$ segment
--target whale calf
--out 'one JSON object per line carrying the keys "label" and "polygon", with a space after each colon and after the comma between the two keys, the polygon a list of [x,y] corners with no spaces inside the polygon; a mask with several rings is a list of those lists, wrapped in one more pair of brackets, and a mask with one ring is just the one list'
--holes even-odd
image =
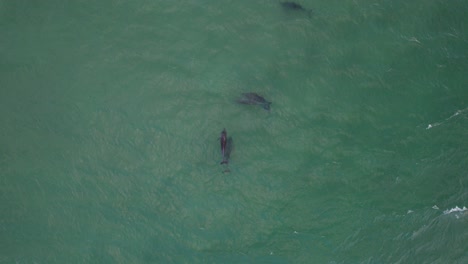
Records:
{"label": "whale calf", "polygon": [[222,160],[220,164],[227,164],[229,156],[228,158],[229,153],[226,151],[227,143],[227,132],[225,128],[224,128],[222,132],[221,131],[220,141],[222,157]]}
{"label": "whale calf", "polygon": [[238,103],[252,105],[258,105],[265,109],[266,110],[270,110],[270,108],[271,102],[268,101],[264,98],[256,93],[243,93],[240,99],[237,100]]}

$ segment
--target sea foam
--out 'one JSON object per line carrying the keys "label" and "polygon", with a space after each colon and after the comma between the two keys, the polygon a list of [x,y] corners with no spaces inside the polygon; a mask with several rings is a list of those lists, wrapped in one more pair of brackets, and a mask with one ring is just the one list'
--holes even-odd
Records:
{"label": "sea foam", "polygon": [[448,209],[443,212],[445,214],[449,214],[453,212],[460,212],[467,211],[468,209],[467,207],[466,209],[465,205],[463,208],[459,208],[457,205],[456,207],[449,210]]}

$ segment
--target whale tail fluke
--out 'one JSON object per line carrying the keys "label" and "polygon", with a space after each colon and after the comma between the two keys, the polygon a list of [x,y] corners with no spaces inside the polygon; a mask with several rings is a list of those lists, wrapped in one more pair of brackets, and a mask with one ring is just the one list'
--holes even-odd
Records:
{"label": "whale tail fluke", "polygon": [[270,104],[271,106],[272,102],[265,102],[262,106],[264,109],[269,111],[270,109]]}

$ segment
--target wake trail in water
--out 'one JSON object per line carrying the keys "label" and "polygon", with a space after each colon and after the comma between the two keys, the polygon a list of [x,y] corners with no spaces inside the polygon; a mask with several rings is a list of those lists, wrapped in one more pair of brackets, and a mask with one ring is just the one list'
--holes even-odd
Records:
{"label": "wake trail in water", "polygon": [[467,112],[468,112],[468,107],[462,110],[458,110],[452,115],[444,120],[440,122],[433,123],[427,124],[429,125],[425,128],[427,129],[425,130],[430,129],[443,124],[451,120],[451,119],[456,117]]}
{"label": "wake trail in water", "polygon": [[455,212],[463,212],[468,210],[468,208],[467,208],[464,206],[463,208],[459,208],[458,206],[455,207],[451,209],[448,209],[443,212],[445,214],[449,214]]}

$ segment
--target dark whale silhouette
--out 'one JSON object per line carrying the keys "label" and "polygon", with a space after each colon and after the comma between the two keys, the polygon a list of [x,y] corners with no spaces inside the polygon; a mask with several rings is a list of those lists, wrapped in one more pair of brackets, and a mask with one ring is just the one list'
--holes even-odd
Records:
{"label": "dark whale silhouette", "polygon": [[286,1],[288,2],[283,2],[279,3],[283,6],[283,8],[287,9],[296,10],[305,10],[301,5],[291,1]]}
{"label": "dark whale silhouette", "polygon": [[222,132],[221,131],[220,141],[222,157],[223,158],[220,164],[227,164],[228,162],[229,154],[226,149],[228,140],[227,137],[227,132],[225,128],[224,128]]}
{"label": "dark whale silhouette", "polygon": [[270,102],[266,100],[261,96],[255,93],[243,93],[241,98],[237,100],[238,103],[252,105],[257,105],[261,106],[266,110],[270,110],[270,108],[271,102]]}
{"label": "dark whale silhouette", "polygon": [[305,9],[303,6],[295,2],[291,1],[288,1],[284,2],[280,2],[280,4],[283,8],[285,10],[295,11],[299,11],[306,12],[309,17],[311,17],[312,11],[312,10]]}

